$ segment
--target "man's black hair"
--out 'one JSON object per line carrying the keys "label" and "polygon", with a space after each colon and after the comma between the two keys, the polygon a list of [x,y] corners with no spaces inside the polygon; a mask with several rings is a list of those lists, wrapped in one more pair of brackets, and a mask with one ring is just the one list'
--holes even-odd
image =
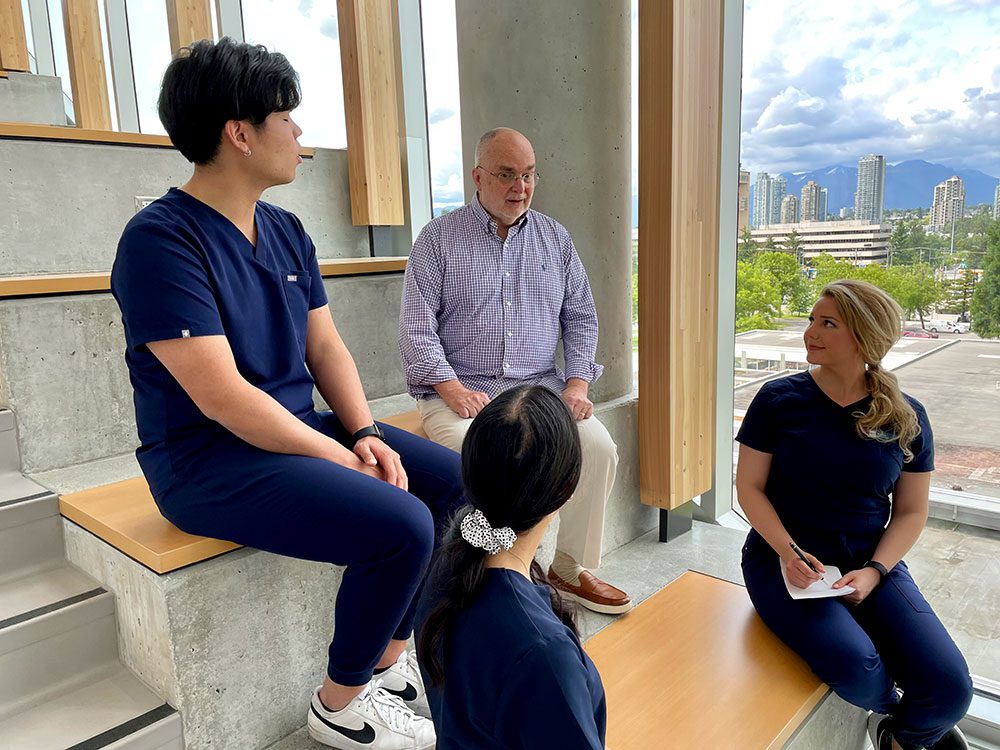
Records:
{"label": "man's black hair", "polygon": [[240,43],[226,37],[217,42],[200,41],[181,49],[166,69],[158,101],[159,116],[174,146],[190,161],[196,164],[209,164],[217,155],[225,122],[231,120],[246,120],[259,127],[272,112],[293,110],[300,104],[301,96],[298,75],[284,55],[268,51],[264,46]]}

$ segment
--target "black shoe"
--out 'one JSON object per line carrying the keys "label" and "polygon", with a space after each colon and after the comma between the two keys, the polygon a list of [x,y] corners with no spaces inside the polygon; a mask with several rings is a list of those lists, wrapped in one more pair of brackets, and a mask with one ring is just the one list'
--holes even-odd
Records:
{"label": "black shoe", "polygon": [[962,731],[956,726],[947,731],[944,736],[934,744],[928,747],[927,750],[969,750],[969,745]]}
{"label": "black shoe", "polygon": [[873,713],[869,716],[868,723],[868,731],[874,750],[892,750],[891,718],[880,714]]}

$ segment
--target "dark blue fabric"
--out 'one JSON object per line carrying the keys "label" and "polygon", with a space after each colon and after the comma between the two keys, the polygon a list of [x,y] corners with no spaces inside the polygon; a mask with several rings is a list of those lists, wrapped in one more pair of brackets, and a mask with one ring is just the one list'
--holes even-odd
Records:
{"label": "dark blue fabric", "polygon": [[845,407],[831,400],[818,386],[807,371],[765,383],[754,398],[744,418],[736,439],[749,447],[773,455],[765,493],[784,524],[794,536],[810,528],[864,533],[884,527],[889,520],[892,490],[902,471],[925,472],[934,470],[933,434],[925,411],[920,403],[907,396],[917,415],[921,431],[910,447],[915,458],[905,464],[902,450],[896,442],[886,443],[862,438],[857,434],[855,413],[867,411],[869,398]]}
{"label": "dark blue fabric", "polygon": [[143,450],[148,452],[158,443],[202,438],[209,443],[218,437],[219,425],[206,418],[145,345],[153,341],[208,335],[226,335],[241,375],[302,419],[313,411],[313,381],[305,365],[306,318],[308,310],[324,306],[327,302],[313,244],[295,215],[260,201],[256,210],[257,244],[255,248],[226,217],[176,187],[135,216],[124,229],[112,271],[111,290],[122,311],[127,346],[126,360],[134,390],[136,418]]}
{"label": "dark blue fabric", "polygon": [[[482,591],[471,605],[457,614],[444,647],[445,684],[428,688],[428,699],[436,728],[438,750],[550,750],[554,748],[597,750],[604,747],[607,703],[598,671],[571,631],[553,614],[547,587],[535,585],[516,572],[504,569],[485,569]],[[439,600],[433,595],[425,596],[417,610],[418,626]]]}
{"label": "dark blue fabric", "polygon": [[[844,699],[863,708],[894,715],[894,735],[905,749],[933,744],[964,715],[971,701],[971,679],[964,658],[918,589],[903,561],[894,566],[886,579],[856,608],[839,599],[791,600],[783,581],[777,555],[756,531],[751,531],[743,550],[743,572],[749,595],[762,620]],[[772,456],[765,493],[785,527],[802,548],[846,572],[860,567],[873,556],[890,516],[892,491],[903,471],[933,471],[933,436],[924,408],[907,396],[916,411],[922,432],[911,446],[914,459],[907,463],[898,444],[860,438],[855,428],[855,412],[868,410],[869,398],[843,408],[825,395],[807,371],[766,383],[750,405],[736,440]],[[903,699],[896,704],[895,685],[903,690]]]}
{"label": "dark blue fabric", "polygon": [[[743,551],[743,572],[750,598],[763,621],[784,642],[806,660],[813,671],[843,699],[862,708],[894,715],[894,736],[905,749],[931,746],[964,716],[972,700],[972,685],[968,667],[958,648],[917,587],[903,561],[896,565],[885,580],[860,605],[851,606],[838,599],[792,600],[780,575],[778,557],[756,532],[752,532]],[[902,700],[896,703],[896,685],[903,690]],[[861,547],[871,541],[851,540]]]}
{"label": "dark blue fabric", "polygon": [[334,681],[352,686],[366,683],[390,638],[406,639],[412,631],[415,606],[433,546],[462,500],[458,454],[401,430],[383,425],[389,445],[399,453],[410,480],[410,492],[322,459],[266,452],[250,445],[204,415],[145,345],[153,341],[208,335],[226,335],[240,373],[311,427],[347,445],[349,436],[334,415],[313,410],[313,381],[304,361],[308,312],[327,303],[312,242],[294,215],[259,201],[256,208],[257,246],[253,246],[225,216],[183,192],[174,189],[133,218],[122,236],[112,274],[112,290],[122,312],[141,445],[136,454],[161,513],[184,531],[230,541],[283,555],[346,566],[337,598],[335,635],[329,649],[328,674]]}

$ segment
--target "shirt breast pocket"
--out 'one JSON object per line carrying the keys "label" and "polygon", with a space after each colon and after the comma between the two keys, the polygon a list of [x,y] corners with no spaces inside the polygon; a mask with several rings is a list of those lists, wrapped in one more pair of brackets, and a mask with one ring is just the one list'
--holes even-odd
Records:
{"label": "shirt breast pocket", "polygon": [[297,337],[304,348],[305,344],[311,285],[311,275],[301,271],[282,271],[279,275],[289,315]]}

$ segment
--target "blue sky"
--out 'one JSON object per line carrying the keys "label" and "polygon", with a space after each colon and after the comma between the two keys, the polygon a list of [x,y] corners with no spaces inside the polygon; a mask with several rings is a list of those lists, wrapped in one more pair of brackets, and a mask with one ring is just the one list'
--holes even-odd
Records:
{"label": "blue sky", "polygon": [[775,172],[799,171],[841,163],[854,165],[859,157],[870,152],[884,154],[890,163],[915,158],[1000,175],[1000,4],[995,0],[859,0],[799,3],[786,0],[746,0],[741,151],[744,168]]}

